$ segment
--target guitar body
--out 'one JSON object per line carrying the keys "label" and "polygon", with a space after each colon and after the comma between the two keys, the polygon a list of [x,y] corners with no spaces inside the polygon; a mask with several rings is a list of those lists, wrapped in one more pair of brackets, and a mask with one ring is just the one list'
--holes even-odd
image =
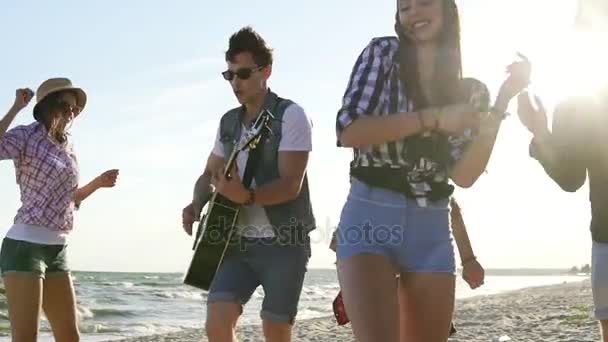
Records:
{"label": "guitar body", "polygon": [[229,200],[220,194],[216,192],[209,203],[207,212],[206,212],[197,232],[197,236],[195,242],[194,253],[184,279],[185,284],[207,291],[209,290],[214,277],[230,247],[230,242],[233,238],[234,234],[240,206]]}

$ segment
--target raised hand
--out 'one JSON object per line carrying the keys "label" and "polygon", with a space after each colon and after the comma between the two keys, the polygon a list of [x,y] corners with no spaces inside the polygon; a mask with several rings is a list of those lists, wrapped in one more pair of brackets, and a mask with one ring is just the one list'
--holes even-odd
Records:
{"label": "raised hand", "polygon": [[531,101],[530,95],[525,91],[518,96],[518,116],[523,125],[534,135],[542,135],[548,131],[548,122],[545,108],[540,99],[536,96],[534,97],[538,108],[535,108]]}
{"label": "raised hand", "polygon": [[529,85],[531,76],[531,64],[529,60],[525,55],[518,53],[518,57],[522,60],[511,63],[507,68],[508,76],[502,84],[499,91],[498,98],[503,100],[507,103],[521,92]]}
{"label": "raised hand", "polygon": [[16,110],[20,110],[24,108],[30,103],[34,96],[34,92],[31,89],[27,88],[21,88],[16,90],[15,100],[13,106]]}

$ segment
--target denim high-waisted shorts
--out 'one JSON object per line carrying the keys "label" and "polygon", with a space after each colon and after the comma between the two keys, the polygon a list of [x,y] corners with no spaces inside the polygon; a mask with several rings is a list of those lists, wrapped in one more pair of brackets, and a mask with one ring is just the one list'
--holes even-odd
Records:
{"label": "denim high-waisted shorts", "polygon": [[2,244],[0,255],[0,268],[3,276],[9,273],[16,273],[29,274],[43,278],[54,275],[62,275],[70,272],[67,261],[66,245],[47,245],[11,239],[9,238],[4,238]]}
{"label": "denim high-waisted shorts", "polygon": [[437,273],[448,273],[455,274],[455,259],[452,233],[450,228],[449,207],[449,198],[430,203],[425,207],[420,207],[416,201],[396,192],[369,186],[353,177],[349,195],[341,214],[336,237],[337,241],[337,259],[343,260],[352,256],[366,253],[385,256],[402,272]]}

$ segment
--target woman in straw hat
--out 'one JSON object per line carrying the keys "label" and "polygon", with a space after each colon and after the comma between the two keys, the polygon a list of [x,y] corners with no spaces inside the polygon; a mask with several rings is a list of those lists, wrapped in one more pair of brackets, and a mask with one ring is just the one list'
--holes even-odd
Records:
{"label": "woman in straw hat", "polygon": [[82,201],[98,189],[114,186],[118,175],[118,169],[105,172],[83,187],[79,187],[79,174],[77,161],[68,137],[68,131],[75,118],[82,112],[87,100],[86,93],[81,89],[73,86],[70,80],[65,78],[55,78],[44,81],[37,90],[37,102],[33,110],[35,122],[8,130],[11,123],[19,112],[28,105],[34,94],[30,89],[17,89],[14,105],[0,122],[0,160],[13,159],[20,189],[22,206],[18,211],[12,226],[3,241],[0,254],[0,267],[5,286],[13,337],[13,341],[35,341],[37,337],[40,309],[44,310],[57,341],[79,341],[75,293],[66,258],[66,239],[73,226],[73,210],[79,208]]}

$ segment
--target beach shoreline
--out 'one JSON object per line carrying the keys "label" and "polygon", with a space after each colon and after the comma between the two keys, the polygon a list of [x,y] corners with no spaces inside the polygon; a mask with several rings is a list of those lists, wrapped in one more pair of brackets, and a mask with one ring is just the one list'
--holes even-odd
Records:
{"label": "beach shoreline", "polygon": [[[537,286],[490,295],[481,295],[457,300],[454,321],[458,331],[449,342],[480,341],[598,341],[600,337],[597,322],[593,319],[590,283],[587,278],[578,282],[571,282],[554,285]],[[332,316],[297,321],[294,327],[293,341],[354,341],[350,325],[339,327]],[[117,340],[124,342],[155,342],[178,341],[184,342],[207,341],[202,329],[188,329],[173,333],[123,339]],[[240,341],[264,341],[260,325],[245,325],[238,328],[237,335]]]}

